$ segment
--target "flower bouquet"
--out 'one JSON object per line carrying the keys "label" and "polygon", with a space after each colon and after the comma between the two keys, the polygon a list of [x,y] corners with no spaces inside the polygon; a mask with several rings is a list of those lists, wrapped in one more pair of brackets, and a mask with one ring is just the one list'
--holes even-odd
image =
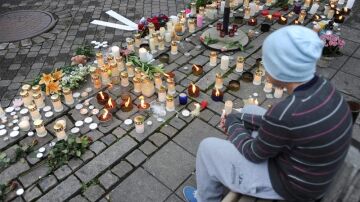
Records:
{"label": "flower bouquet", "polygon": [[321,67],[328,67],[332,60],[337,56],[341,56],[342,54],[340,50],[344,47],[345,43],[346,42],[337,35],[330,33],[328,34],[324,34],[320,36],[320,39],[324,41],[324,45],[325,44],[323,49],[322,56],[318,62],[318,66]]}
{"label": "flower bouquet", "polygon": [[169,21],[169,17],[163,14],[160,14],[160,15],[145,19],[144,17],[139,21],[138,26],[139,33],[140,33],[142,37],[145,37],[149,32],[149,30],[148,26],[151,22],[155,27],[155,30],[159,30],[161,26],[162,27],[165,27],[167,22]]}

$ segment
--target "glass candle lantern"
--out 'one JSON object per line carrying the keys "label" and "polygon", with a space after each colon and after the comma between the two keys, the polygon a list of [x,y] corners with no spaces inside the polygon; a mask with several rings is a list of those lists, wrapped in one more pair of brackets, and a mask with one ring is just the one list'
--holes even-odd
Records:
{"label": "glass candle lantern", "polygon": [[141,44],[141,34],[138,33],[134,35],[134,39],[135,39],[134,43],[135,47],[139,48]]}
{"label": "glass candle lantern", "polygon": [[161,74],[159,73],[155,73],[154,76],[155,87],[156,89],[160,89],[160,88],[162,85],[162,81]]}
{"label": "glass candle lantern", "polygon": [[[41,89],[40,85],[36,85],[32,86],[32,94],[40,94],[41,98],[41,99],[45,100],[44,94]],[[30,94],[31,96],[31,93]]]}
{"label": "glass candle lantern", "polygon": [[136,76],[133,80],[134,88],[134,92],[137,93],[141,93],[141,79],[140,78],[136,78]]}
{"label": "glass candle lantern", "polygon": [[159,43],[158,49],[161,50],[165,50],[165,47],[164,38],[160,36],[158,38],[158,45]]}
{"label": "glass candle lantern", "polygon": [[96,58],[98,66],[98,67],[102,67],[104,64],[104,60],[102,52],[97,52],[96,54]]}
{"label": "glass candle lantern", "polygon": [[176,55],[178,52],[177,42],[176,41],[172,41],[171,44],[171,53],[172,55]]}
{"label": "glass candle lantern", "polygon": [[111,83],[114,84],[119,84],[120,82],[120,72],[118,68],[116,63],[114,62],[113,61],[110,65],[111,73],[112,71],[111,78]]}
{"label": "glass candle lantern", "polygon": [[92,76],[93,85],[95,89],[100,89],[102,87],[102,83],[99,75],[96,75]]}
{"label": "glass candle lantern", "polygon": [[229,67],[229,56],[224,55],[224,56],[221,57],[221,61],[220,68],[222,70],[227,71]]}
{"label": "glass candle lantern", "polygon": [[256,69],[255,75],[253,80],[253,84],[256,85],[260,85],[261,83],[263,71],[258,69],[257,71]]}
{"label": "glass candle lantern", "polygon": [[273,87],[272,83],[267,80],[266,79],[265,84],[264,89],[263,87],[264,92],[269,93],[273,92],[272,91],[272,87]]}
{"label": "glass candle lantern", "polygon": [[233,102],[230,100],[229,100],[225,101],[225,103],[224,110],[226,115],[229,115],[232,111],[233,106]]}
{"label": "glass candle lantern", "polygon": [[21,98],[22,96],[22,100],[23,102],[25,107],[27,107],[32,104],[33,101],[31,95],[30,97],[29,91],[21,91],[20,94]]}
{"label": "glass candle lantern", "polygon": [[[109,64],[114,61],[114,56],[112,55],[108,55],[106,59],[106,63]],[[115,54],[116,54],[116,53],[115,52]]]}
{"label": "glass candle lantern", "polygon": [[274,96],[276,98],[281,98],[283,94],[283,89],[281,88],[275,87]]}
{"label": "glass candle lantern", "polygon": [[194,33],[195,31],[195,20],[194,19],[190,19],[188,22],[189,31],[190,33]]}
{"label": "glass candle lantern", "polygon": [[140,134],[144,133],[144,117],[142,116],[136,116],[134,119],[136,133]]}
{"label": "glass candle lantern", "polygon": [[302,24],[303,24],[306,16],[306,10],[301,10],[300,14],[299,15],[298,21]]}
{"label": "glass candle lantern", "polygon": [[250,6],[249,5],[249,0],[244,0],[243,2],[243,6],[246,7]]}
{"label": "glass candle lantern", "polygon": [[244,19],[250,19],[250,8],[248,5],[246,8],[245,6],[244,13]]}
{"label": "glass candle lantern", "polygon": [[312,0],[305,0],[304,2],[304,6],[305,8],[309,8],[312,3]]}
{"label": "glass candle lantern", "polygon": [[175,111],[175,107],[174,98],[172,95],[167,95],[166,100],[166,110],[170,112]]}
{"label": "glass candle lantern", "polygon": [[131,62],[127,62],[126,65],[128,76],[129,77],[134,77],[134,70],[133,63]]}
{"label": "glass candle lantern", "polygon": [[204,16],[200,14],[198,14],[197,17],[196,24],[197,22],[197,27],[200,28],[203,26],[203,20]]}
{"label": "glass candle lantern", "polygon": [[150,37],[154,32],[155,34],[155,27],[153,23],[149,23],[148,25],[149,33]]}
{"label": "glass candle lantern", "polygon": [[128,73],[124,71],[125,72],[121,72],[121,86],[126,87],[129,85]]}
{"label": "glass candle lantern", "polygon": [[55,94],[51,96],[51,99],[54,109],[55,112],[59,112],[63,111],[63,106],[60,100],[60,96],[57,94]]}
{"label": "glass candle lantern", "polygon": [[170,33],[174,32],[173,31],[173,23],[174,22],[170,21],[166,23],[167,31]]}
{"label": "glass candle lantern", "polygon": [[158,101],[161,102],[166,102],[166,90],[165,86],[161,86],[158,91]]}
{"label": "glass candle lantern", "polygon": [[43,120],[39,119],[34,121],[34,126],[36,130],[38,138],[39,137],[45,137],[47,134],[47,130],[45,129]]}
{"label": "glass candle lantern", "polygon": [[102,85],[106,86],[110,84],[111,82],[109,76],[108,70],[104,65],[101,69],[101,77]]}
{"label": "glass candle lantern", "polygon": [[153,82],[149,77],[145,77],[142,83],[142,88],[141,86],[142,94],[147,97],[151,97],[155,92],[155,87]]}
{"label": "glass candle lantern", "polygon": [[36,105],[38,109],[40,109],[44,107],[45,107],[45,103],[41,96],[41,94],[35,93],[37,94],[33,94],[33,99],[35,103],[35,105]]}
{"label": "glass candle lantern", "polygon": [[214,67],[215,66],[217,65],[217,53],[215,51],[211,51],[210,54],[210,64],[209,65]]}
{"label": "glass candle lantern", "polygon": [[236,67],[235,71],[240,73],[243,72],[244,66],[245,58],[241,56],[238,56],[237,60]]}
{"label": "glass candle lantern", "polygon": [[65,99],[65,103],[69,105],[72,105],[74,102],[72,91],[71,92],[70,88],[63,88],[63,94]]}
{"label": "glass candle lantern", "polygon": [[138,52],[140,60],[140,61],[145,62],[147,62],[148,58],[148,51],[144,48],[140,48]]}
{"label": "glass candle lantern", "polygon": [[30,114],[31,117],[33,121],[41,119],[41,115],[35,104],[32,104],[28,106],[28,107]]}
{"label": "glass candle lantern", "polygon": [[27,84],[24,84],[21,89],[23,91],[28,91],[30,96],[31,98],[32,96],[32,89],[31,85]]}
{"label": "glass candle lantern", "polygon": [[123,57],[121,56],[119,57],[117,57],[115,58],[119,72],[121,72],[125,70],[124,65],[125,67]]}
{"label": "glass candle lantern", "polygon": [[168,94],[170,95],[174,95],[176,92],[175,82],[173,78],[168,78],[167,81]]}
{"label": "glass candle lantern", "polygon": [[65,130],[63,125],[59,123],[56,123],[53,127],[53,128],[55,132],[55,134],[57,138],[57,140],[66,140],[67,138],[67,134],[66,136]]}
{"label": "glass candle lantern", "polygon": [[217,73],[216,75],[215,82],[215,88],[220,89],[224,88],[223,87],[223,79],[221,74]]}

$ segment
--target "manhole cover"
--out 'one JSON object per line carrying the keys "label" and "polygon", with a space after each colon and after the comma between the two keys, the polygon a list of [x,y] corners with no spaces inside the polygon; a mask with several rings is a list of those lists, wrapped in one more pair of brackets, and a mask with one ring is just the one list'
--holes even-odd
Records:
{"label": "manhole cover", "polygon": [[56,21],[52,14],[48,12],[43,11],[29,10],[19,10],[17,11],[13,11],[5,13],[0,15],[0,42],[9,42],[18,41],[23,39],[30,38],[45,32],[52,28],[55,25]]}

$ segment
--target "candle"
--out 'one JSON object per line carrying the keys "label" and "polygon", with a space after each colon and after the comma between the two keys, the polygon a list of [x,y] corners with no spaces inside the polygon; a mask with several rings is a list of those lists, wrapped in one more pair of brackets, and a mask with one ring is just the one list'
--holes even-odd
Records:
{"label": "candle", "polygon": [[176,55],[178,52],[177,42],[176,41],[172,41],[171,44],[171,53],[172,55]]}
{"label": "candle", "polygon": [[321,18],[318,14],[314,14],[312,18],[313,21],[319,22],[321,19]]}
{"label": "candle", "polygon": [[190,97],[195,97],[193,98],[199,97],[200,93],[200,91],[199,87],[192,83],[188,86],[188,93]]}
{"label": "candle", "polygon": [[334,22],[339,23],[343,23],[345,19],[345,17],[341,15],[335,17]]}
{"label": "candle", "polygon": [[95,89],[100,89],[102,86],[100,78],[100,76],[96,75],[92,76],[92,78],[93,84]]}
{"label": "candle", "polygon": [[102,111],[101,109],[100,115],[99,113],[98,119],[102,125],[106,125],[111,122],[112,118],[112,114],[110,113],[109,112],[107,109],[103,109]]}
{"label": "candle", "polygon": [[27,118],[23,117],[20,121],[18,125],[21,131],[29,131],[30,129],[30,124],[28,116]]}
{"label": "candle", "polygon": [[54,109],[55,112],[59,112],[63,111],[63,106],[60,100],[60,96],[57,94],[55,94],[51,96],[51,99]]}
{"label": "candle", "polygon": [[194,116],[199,116],[201,109],[201,105],[198,103],[194,103],[195,108],[192,112],[191,110],[191,115]]}
{"label": "candle", "polygon": [[195,25],[195,20],[193,19],[191,19],[188,21],[189,33],[194,33],[196,28]]}
{"label": "candle", "polygon": [[143,74],[140,68],[135,68],[134,72],[135,71],[134,79],[135,78],[141,79],[143,75]]}
{"label": "candle", "polygon": [[203,26],[203,15],[198,14],[197,17],[197,27],[200,28]]}
{"label": "candle", "polygon": [[298,20],[297,18],[296,20],[294,20],[293,24],[296,25],[300,25],[301,24]]}
{"label": "candle", "polygon": [[55,134],[57,138],[57,140],[66,140],[67,138],[67,134],[66,136],[65,130],[63,125],[59,123],[56,123],[53,127],[53,128],[55,132]]}
{"label": "candle", "polygon": [[305,0],[304,2],[304,6],[305,8],[309,8],[312,2],[312,0]]}
{"label": "candle", "polygon": [[128,112],[132,110],[133,108],[133,106],[132,101],[130,96],[126,96],[126,100],[121,103],[121,105],[120,109],[124,112]]}
{"label": "candle", "polygon": [[262,75],[262,71],[261,70],[257,70],[255,73],[255,76],[253,80],[253,84],[256,85],[260,85],[261,83]]}
{"label": "candle", "polygon": [[132,77],[130,78],[134,77],[134,70],[133,63],[131,62],[127,62],[126,65],[128,76],[128,77]]}
{"label": "candle", "polygon": [[155,33],[155,27],[153,23],[149,23],[148,26],[149,31],[149,35],[153,35],[151,34]]}
{"label": "candle", "polygon": [[324,9],[324,15],[327,15],[330,9],[330,5],[329,4],[325,4]]}
{"label": "candle", "polygon": [[142,94],[147,97],[151,97],[155,92],[155,88],[154,83],[149,77],[145,77],[143,80],[142,85]]}
{"label": "candle", "polygon": [[274,96],[276,98],[281,98],[283,94],[283,89],[281,88],[275,87]]}
{"label": "candle", "polygon": [[267,22],[271,24],[273,19],[272,20],[273,16],[272,15],[268,15],[265,17],[265,21],[263,22]]}
{"label": "candle", "polygon": [[203,16],[205,15],[205,8],[202,6],[200,6],[199,9],[199,14]]}
{"label": "candle", "polygon": [[173,30],[173,22],[171,21],[169,21],[166,23],[167,29],[168,32],[172,32]]}
{"label": "candle", "polygon": [[138,33],[134,35],[135,43],[135,47],[139,48],[141,44],[141,34]]}
{"label": "candle", "polygon": [[266,0],[266,4],[265,5],[269,7],[270,5],[271,7],[272,1],[273,0]]}
{"label": "candle", "polygon": [[224,110],[226,115],[229,115],[232,111],[233,106],[233,102],[231,100],[227,100],[225,103]]}
{"label": "candle", "polygon": [[334,17],[335,11],[334,9],[330,9],[328,12],[327,17],[328,19],[332,19]]}
{"label": "candle", "polygon": [[353,9],[352,8],[354,4],[355,0],[348,0],[346,6],[345,7],[349,9]]}
{"label": "candle", "polygon": [[161,37],[165,37],[165,33],[166,31],[165,27],[160,27],[159,32]]}
{"label": "candle", "polygon": [[154,76],[155,87],[156,89],[160,89],[160,88],[162,85],[162,81],[161,74],[159,73],[155,73]]}
{"label": "candle", "polygon": [[22,98],[22,100],[24,104],[25,107],[27,107],[32,104],[33,100],[32,102],[32,97],[30,97],[29,91],[21,91],[20,94]]}
{"label": "candle", "polygon": [[136,77],[133,79],[134,88],[134,92],[137,93],[141,93],[141,79]]}
{"label": "candle", "polygon": [[111,49],[112,56],[115,58],[116,57],[120,57],[120,48],[117,46],[112,46]]}
{"label": "candle", "polygon": [[158,38],[158,45],[159,43],[158,49],[161,50],[165,50],[165,47],[164,38],[160,36]]}
{"label": "candle", "polygon": [[316,1],[315,1],[312,6],[309,12],[309,14],[314,15],[317,11],[319,7],[319,3]]}
{"label": "candle", "polygon": [[73,96],[71,90],[68,88],[63,88],[63,94],[65,99],[65,103],[69,105],[72,105],[74,102]]}
{"label": "candle", "polygon": [[129,85],[128,72],[124,71],[125,72],[121,72],[121,86],[126,87]]}
{"label": "candle", "polygon": [[145,103],[145,99],[144,96],[141,96],[139,97],[140,103],[138,106],[138,109],[141,110],[146,110],[150,108],[150,104],[146,102]]}
{"label": "candle", "polygon": [[215,66],[217,65],[217,53],[215,51],[211,51],[210,54],[210,64],[209,65],[214,67]]}
{"label": "candle", "polygon": [[255,18],[251,17],[248,22],[248,25],[253,26],[257,25],[257,20]]}
{"label": "candle", "polygon": [[0,105],[0,117],[2,117],[6,114],[2,107]]}
{"label": "candle", "polygon": [[165,41],[168,43],[170,43],[172,39],[171,37],[171,33],[170,32],[166,32],[165,35]]}
{"label": "candle", "polygon": [[351,10],[352,9],[350,9],[346,7],[345,6],[342,10],[342,14],[347,15],[349,15]]}
{"label": "candle", "polygon": [[155,53],[156,51],[156,45],[154,37],[151,37],[149,40],[149,47],[151,51],[151,53]]}
{"label": "candle", "polygon": [[249,5],[250,9],[250,16],[254,16],[256,12],[256,4],[253,2],[252,1]]}
{"label": "candle", "polygon": [[278,21],[278,23],[282,25],[286,25],[287,23],[287,18],[283,16],[281,16]]}
{"label": "candle", "polygon": [[244,19],[249,19],[250,17],[250,7],[246,6],[248,7],[245,7],[244,12]]}
{"label": "candle", "polygon": [[187,95],[184,93],[180,93],[179,96],[179,101],[180,105],[186,105],[187,103],[187,99],[188,101]]}
{"label": "candle", "polygon": [[38,138],[39,137],[45,137],[47,134],[47,130],[45,129],[43,120],[39,119],[34,121],[34,126],[36,130]]}
{"label": "candle", "polygon": [[314,23],[313,30],[313,31],[318,32],[322,31],[321,30],[321,26],[317,23],[315,25]]}
{"label": "candle", "polygon": [[[114,57],[113,56],[109,54],[106,59],[107,64],[109,64],[114,61]],[[105,65],[106,65],[106,64],[105,63]]]}
{"label": "candle", "polygon": [[271,93],[272,91],[272,85],[273,87],[272,83],[267,80],[265,82],[265,87],[264,85],[263,91],[267,93]]}
{"label": "candle", "polygon": [[111,83],[109,76],[108,69],[104,67],[102,67],[101,70],[101,77],[102,85],[106,86]]}
{"label": "candle", "polygon": [[119,73],[120,72],[126,70],[124,68],[125,64],[124,66],[124,61],[122,56],[118,57],[115,58],[117,65]]}
{"label": "candle", "polygon": [[158,91],[158,101],[161,102],[165,102],[166,100],[166,90],[165,86],[161,86]]}
{"label": "candle", "polygon": [[243,3],[244,8],[245,7],[249,6],[249,0],[244,0]]}
{"label": "candle", "polygon": [[116,62],[111,62],[110,66],[111,72],[111,83],[116,85],[117,84],[121,83],[120,82],[120,72],[117,66]]}
{"label": "candle", "polygon": [[298,21],[302,24],[303,24],[306,16],[306,11],[305,10],[301,10],[300,14],[299,15]]}
{"label": "candle", "polygon": [[140,48],[139,51],[139,55],[140,61],[145,62],[149,61],[148,60],[148,55],[147,57],[148,53],[147,50],[144,48]]}
{"label": "candle", "polygon": [[226,71],[228,70],[229,66],[229,56],[224,55],[224,56],[221,57],[221,62],[220,69]]}
{"label": "candle", "polygon": [[140,134],[144,133],[144,117],[142,116],[137,116],[134,118],[135,128],[136,133]]}
{"label": "candle", "polygon": [[300,1],[296,1],[294,6],[293,11],[295,14],[299,14],[301,10],[302,5]]}
{"label": "candle", "polygon": [[32,119],[34,121],[40,119],[41,119],[41,115],[35,104],[32,104],[28,106],[29,111]]}
{"label": "candle", "polygon": [[99,67],[100,67],[104,65],[104,60],[102,52],[97,52],[96,54],[96,58],[98,66]]}
{"label": "candle", "polygon": [[215,88],[220,89],[224,88],[223,87],[223,79],[221,74],[217,73],[216,75],[215,82]]}
{"label": "candle", "polygon": [[174,95],[176,93],[176,89],[174,79],[172,78],[168,78],[167,81],[168,94],[170,95]]}
{"label": "candle", "polygon": [[105,92],[100,91],[97,95],[96,97],[97,99],[98,104],[103,105],[105,105],[109,99],[109,94]]}
{"label": "candle", "polygon": [[198,76],[200,76],[203,72],[203,67],[201,65],[193,64],[192,69],[192,71],[193,75]]}
{"label": "candle", "polygon": [[218,102],[219,102],[223,100],[223,92],[222,92],[217,88],[215,86],[215,89],[213,89],[211,97],[213,101]]}
{"label": "candle", "polygon": [[21,89],[22,91],[26,91],[29,92],[31,98],[32,96],[32,89],[31,85],[27,84],[24,84]]}
{"label": "candle", "polygon": [[30,95],[35,94],[40,94],[42,100],[45,100],[44,94],[41,89],[40,85],[36,85],[32,86],[32,93],[29,92]]}
{"label": "candle", "polygon": [[175,108],[174,99],[172,95],[167,95],[166,100],[166,110],[170,112],[173,111],[175,111]]}

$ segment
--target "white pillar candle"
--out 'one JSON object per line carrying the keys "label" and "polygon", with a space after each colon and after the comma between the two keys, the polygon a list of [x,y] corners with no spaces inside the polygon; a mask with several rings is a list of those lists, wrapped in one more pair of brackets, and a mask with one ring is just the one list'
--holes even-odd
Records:
{"label": "white pillar candle", "polygon": [[65,140],[67,139],[67,135],[66,135],[64,126],[62,124],[58,123],[56,123],[53,127],[53,128],[55,132],[55,134],[57,138],[57,140]]}
{"label": "white pillar candle", "polygon": [[223,87],[223,79],[221,75],[222,74],[216,74],[215,83],[215,88],[220,89],[224,88]]}
{"label": "white pillar candle", "polygon": [[137,93],[141,93],[141,79],[140,78],[136,78],[136,76],[133,80],[134,88],[134,92]]}
{"label": "white pillar candle", "polygon": [[172,78],[168,78],[167,81],[168,94],[170,95],[174,95],[176,93],[176,89],[174,79]]}
{"label": "white pillar candle", "polygon": [[171,53],[172,55],[176,55],[178,52],[177,42],[176,41],[172,41],[171,44]]}
{"label": "white pillar candle", "polygon": [[45,137],[47,134],[47,130],[45,129],[43,120],[39,119],[40,120],[35,120],[34,122],[34,126],[36,130],[38,138],[39,137]]}
{"label": "white pillar candle", "polygon": [[244,12],[244,19],[250,19],[250,7],[246,6],[248,7],[245,7]]}
{"label": "white pillar candle", "polygon": [[224,70],[224,71],[228,70],[229,66],[229,57],[225,55],[221,57],[221,64],[220,69]]}
{"label": "white pillar candle", "polygon": [[139,55],[140,61],[145,62],[147,62],[147,57],[148,53],[146,49],[144,48],[140,48],[139,51]]}
{"label": "white pillar candle", "polygon": [[245,58],[241,56],[240,56],[237,58],[236,69],[235,68],[236,72],[240,72],[239,73],[243,72],[244,66],[244,64]]}
{"label": "white pillar candle", "polygon": [[173,96],[169,95],[167,95],[166,100],[166,110],[170,112],[175,111],[175,105]]}
{"label": "white pillar candle", "polygon": [[284,89],[275,87],[274,96],[276,98],[281,98],[283,94],[283,90]]}
{"label": "white pillar candle", "polygon": [[316,2],[314,2],[309,12],[309,14],[314,15],[317,11],[319,7],[319,4]]}
{"label": "white pillar candle", "polygon": [[234,103],[230,100],[229,100],[225,102],[224,111],[225,109],[225,114],[228,115],[232,112],[233,104]]}
{"label": "white pillar candle", "polygon": [[213,67],[217,65],[217,53],[215,51],[211,51],[210,54],[210,64],[209,65]]}
{"label": "white pillar candle", "polygon": [[162,85],[162,81],[161,74],[159,73],[155,73],[154,76],[155,87],[156,89],[160,89],[160,88]]}
{"label": "white pillar candle", "polygon": [[128,74],[128,73],[124,71],[125,72],[121,72],[121,86],[126,87],[129,85]]}
{"label": "white pillar candle", "polygon": [[117,46],[112,46],[111,49],[112,56],[115,58],[118,57],[120,57],[120,48]]}
{"label": "white pillar candle", "polygon": [[166,88],[163,86],[162,85],[158,91],[158,101],[161,102],[166,102],[166,96],[167,96],[166,92]]}
{"label": "white pillar candle", "polygon": [[45,103],[41,96],[41,94],[35,93],[33,93],[33,99],[35,103],[35,105],[36,105],[38,109],[43,109],[41,108],[45,107]]}
{"label": "white pillar candle", "polygon": [[35,104],[32,104],[28,106],[28,107],[30,114],[31,117],[33,121],[40,119],[41,119],[41,115]]}
{"label": "white pillar candle", "polygon": [[133,63],[131,62],[127,62],[126,65],[128,76],[128,77],[132,77],[130,78],[134,77],[134,73],[135,75],[134,70]]}
{"label": "white pillar candle", "polygon": [[29,131],[30,129],[30,123],[28,118],[23,117],[20,121],[18,125],[21,131]]}
{"label": "white pillar candle", "polygon": [[119,72],[121,72],[125,70],[124,60],[122,56],[118,57],[115,58]]}
{"label": "white pillar candle", "polygon": [[72,105],[74,102],[72,91],[68,88],[63,88],[63,94],[65,99],[65,103],[69,105]]}
{"label": "white pillar candle", "polygon": [[60,100],[60,96],[57,94],[55,94],[51,96],[51,99],[54,109],[55,112],[59,112],[63,111],[63,106]]}
{"label": "white pillar candle", "polygon": [[166,32],[165,35],[165,41],[168,43],[170,43],[172,39],[171,37],[171,33],[170,32]]}
{"label": "white pillar candle", "polygon": [[135,128],[136,133],[140,134],[144,133],[144,117],[142,116],[137,116],[134,118]]}
{"label": "white pillar candle", "polygon": [[264,88],[263,87],[264,92],[269,93],[273,92],[272,91],[272,85],[273,87],[272,83],[266,80]]}
{"label": "white pillar candle", "polygon": [[347,9],[352,9],[352,8],[354,4],[355,0],[348,0],[346,6],[345,7],[349,8]]}
{"label": "white pillar candle", "polygon": [[22,98],[22,102],[23,101],[25,107],[27,107],[32,104],[32,97],[30,97],[29,91],[21,91],[20,94]]}

